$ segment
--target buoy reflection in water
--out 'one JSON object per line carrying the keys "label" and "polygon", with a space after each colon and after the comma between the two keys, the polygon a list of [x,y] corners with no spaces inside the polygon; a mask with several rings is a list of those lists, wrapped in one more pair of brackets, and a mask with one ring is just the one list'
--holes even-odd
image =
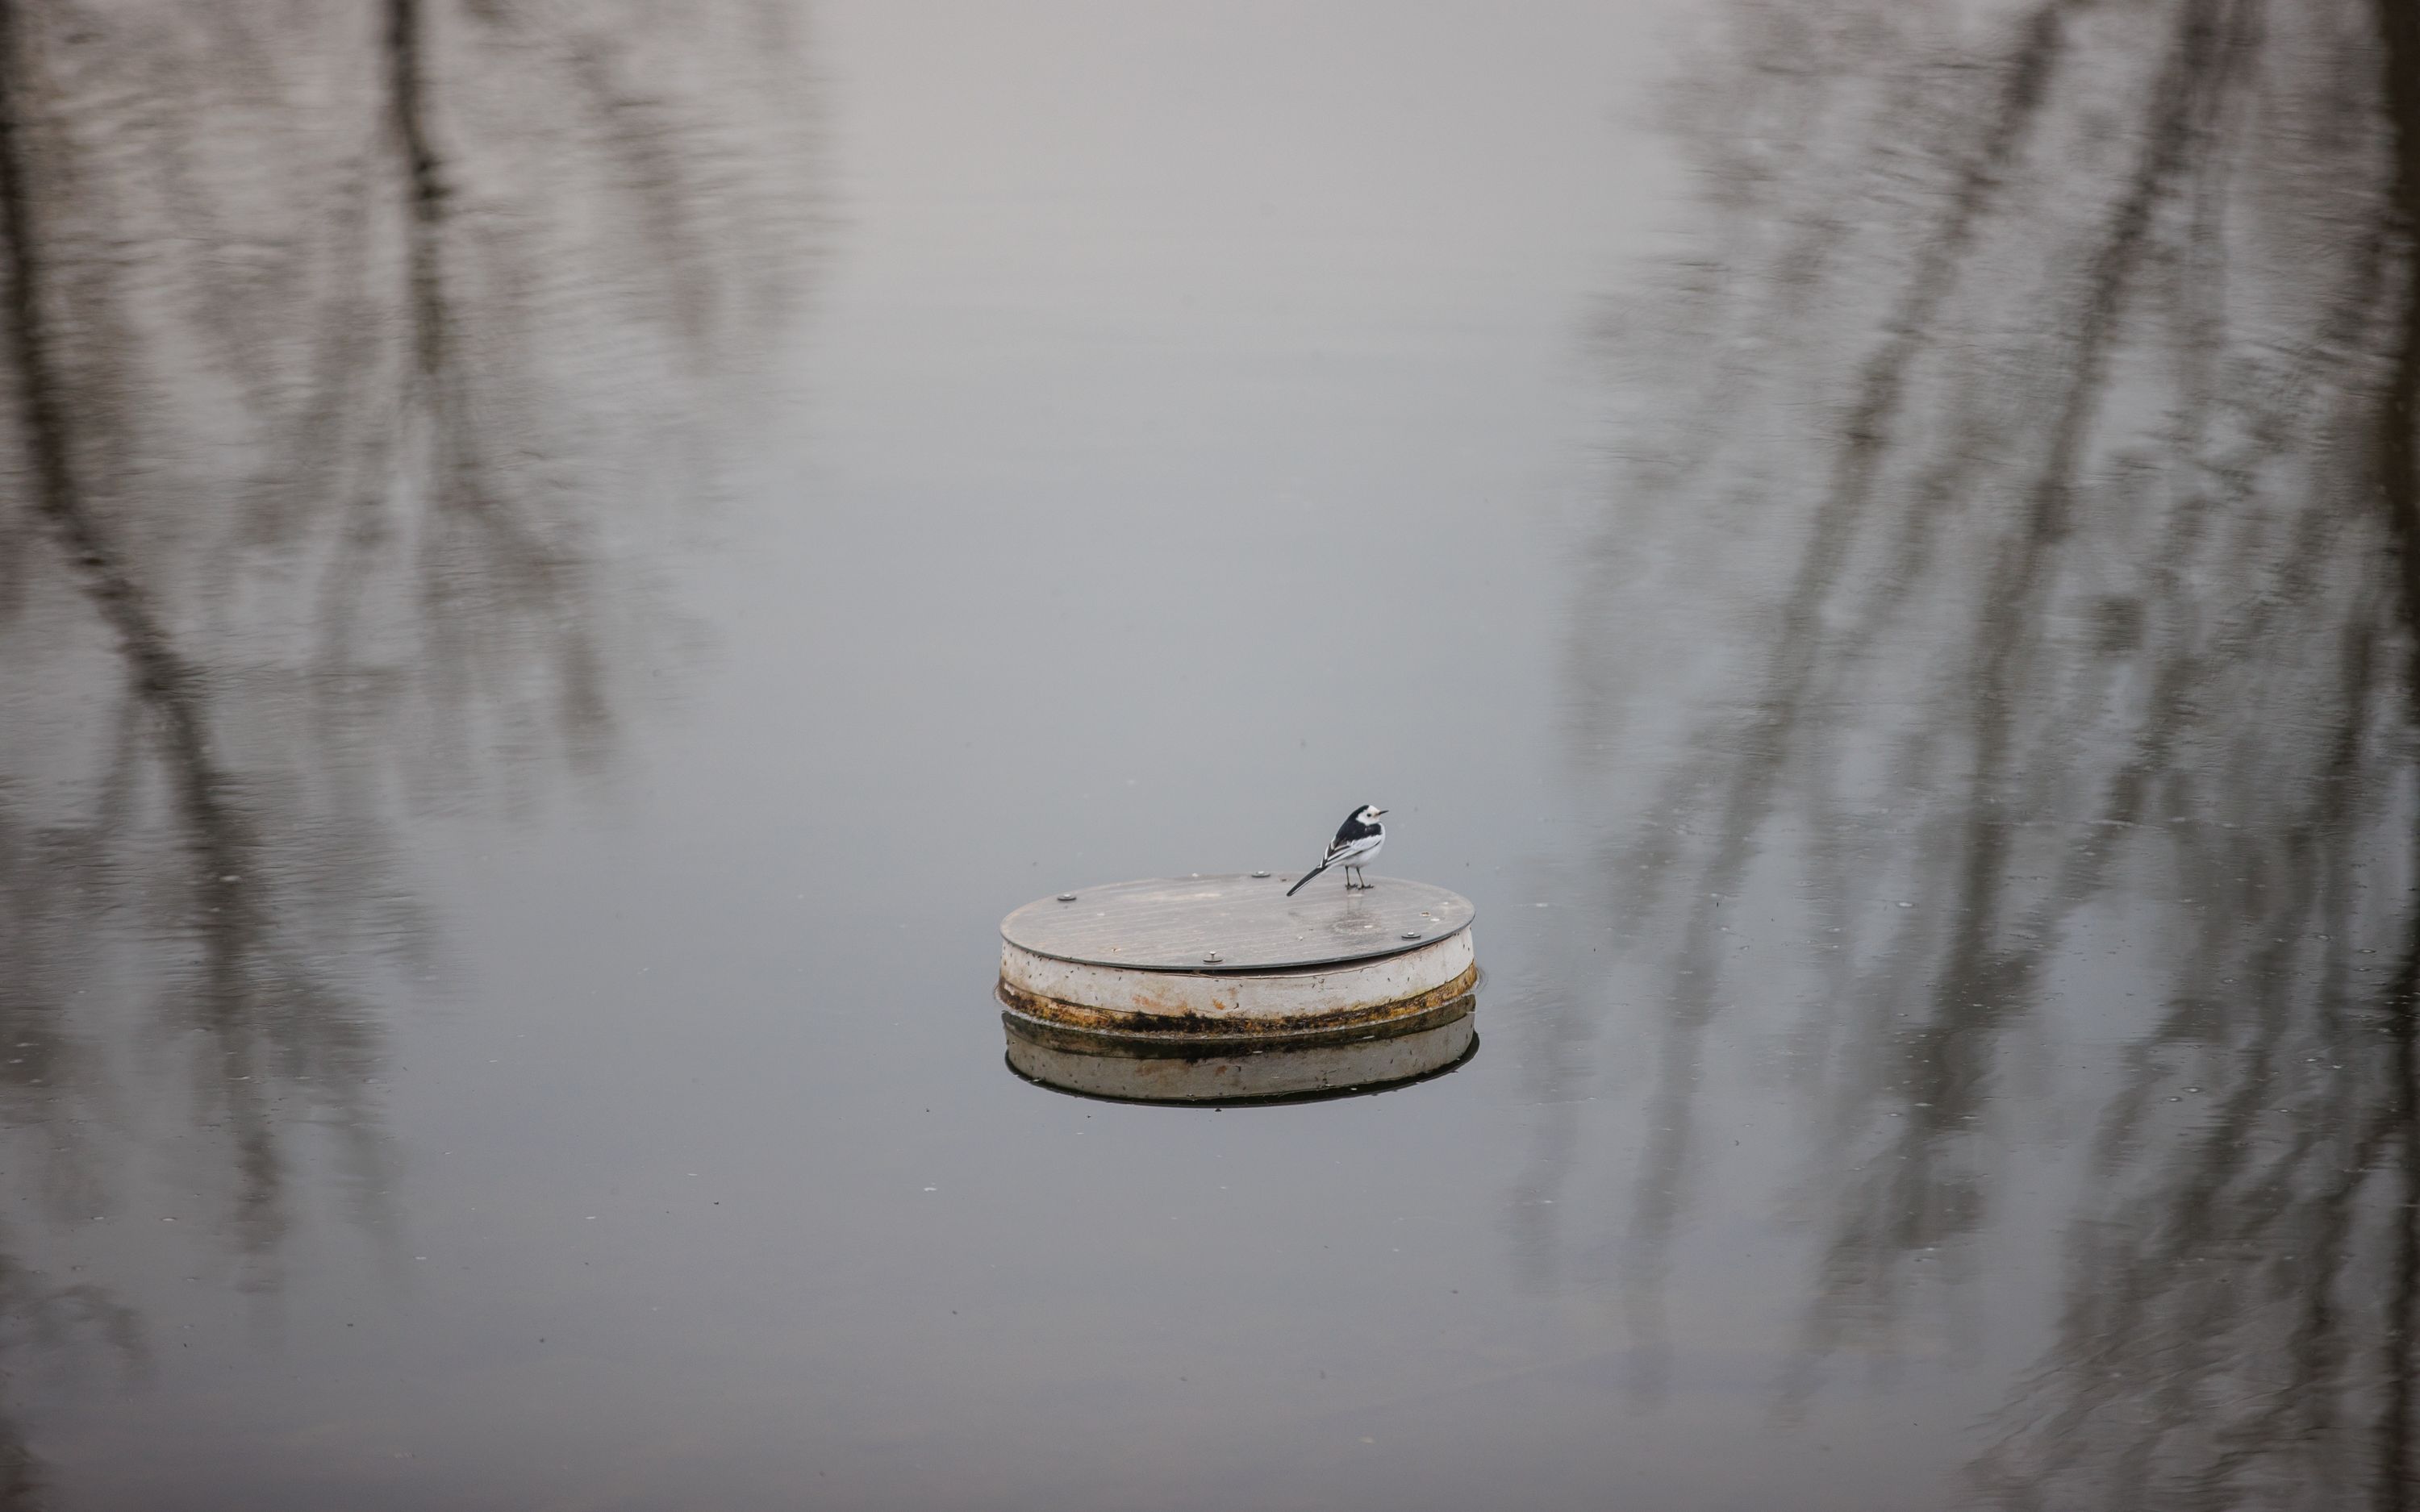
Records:
{"label": "buoy reflection in water", "polygon": [[1003,1013],[1009,1069],[1031,1082],[1081,1095],[1132,1102],[1211,1105],[1311,1100],[1381,1091],[1456,1071],[1478,1052],[1474,995],[1466,995],[1435,1013],[1422,1014],[1415,1026],[1293,1045],[1266,1043],[1170,1044],[1074,1034],[1007,1012]]}

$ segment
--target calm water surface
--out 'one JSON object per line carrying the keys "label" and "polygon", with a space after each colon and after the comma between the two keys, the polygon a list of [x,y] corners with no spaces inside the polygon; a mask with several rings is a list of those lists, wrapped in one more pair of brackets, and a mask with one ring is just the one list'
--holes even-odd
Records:
{"label": "calm water surface", "polygon": [[[2415,1490],[2415,689],[2420,34],[2353,0],[1839,6],[960,3],[29,7],[0,2],[9,332],[0,551],[0,1507],[2405,1508]],[[1374,1098],[1215,1113],[1084,1102],[1011,1075],[991,996],[998,918],[1035,895],[1129,875],[1301,866],[1349,804],[1389,807],[1388,872],[1453,886],[1480,906],[1481,1050],[1453,1074]]]}

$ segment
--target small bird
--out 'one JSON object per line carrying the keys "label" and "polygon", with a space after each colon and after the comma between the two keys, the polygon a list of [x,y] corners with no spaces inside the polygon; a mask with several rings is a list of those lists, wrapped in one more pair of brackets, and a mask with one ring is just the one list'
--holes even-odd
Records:
{"label": "small bird", "polygon": [[1386,837],[1378,817],[1388,810],[1366,804],[1350,814],[1338,829],[1321,862],[1286,890],[1288,898],[1327,869],[1341,865],[1346,870],[1346,890],[1366,889],[1371,886],[1361,876],[1362,867],[1379,854]]}

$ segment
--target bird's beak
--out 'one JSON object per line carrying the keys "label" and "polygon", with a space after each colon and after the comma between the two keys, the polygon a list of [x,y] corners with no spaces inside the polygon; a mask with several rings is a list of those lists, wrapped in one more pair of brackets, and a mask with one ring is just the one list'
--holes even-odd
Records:
{"label": "bird's beak", "polygon": [[1382,815],[1388,811],[1384,808],[1373,810],[1373,815]]}

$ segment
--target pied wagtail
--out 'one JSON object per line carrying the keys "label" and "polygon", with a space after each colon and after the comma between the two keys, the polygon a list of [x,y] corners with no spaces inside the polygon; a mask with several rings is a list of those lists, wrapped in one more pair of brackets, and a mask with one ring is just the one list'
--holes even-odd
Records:
{"label": "pied wagtail", "polygon": [[1339,827],[1321,862],[1289,887],[1285,896],[1291,897],[1312,879],[1332,867],[1342,865],[1345,871],[1347,890],[1366,889],[1371,886],[1361,876],[1361,867],[1379,854],[1386,837],[1378,817],[1387,810],[1367,804],[1354,811]]}

